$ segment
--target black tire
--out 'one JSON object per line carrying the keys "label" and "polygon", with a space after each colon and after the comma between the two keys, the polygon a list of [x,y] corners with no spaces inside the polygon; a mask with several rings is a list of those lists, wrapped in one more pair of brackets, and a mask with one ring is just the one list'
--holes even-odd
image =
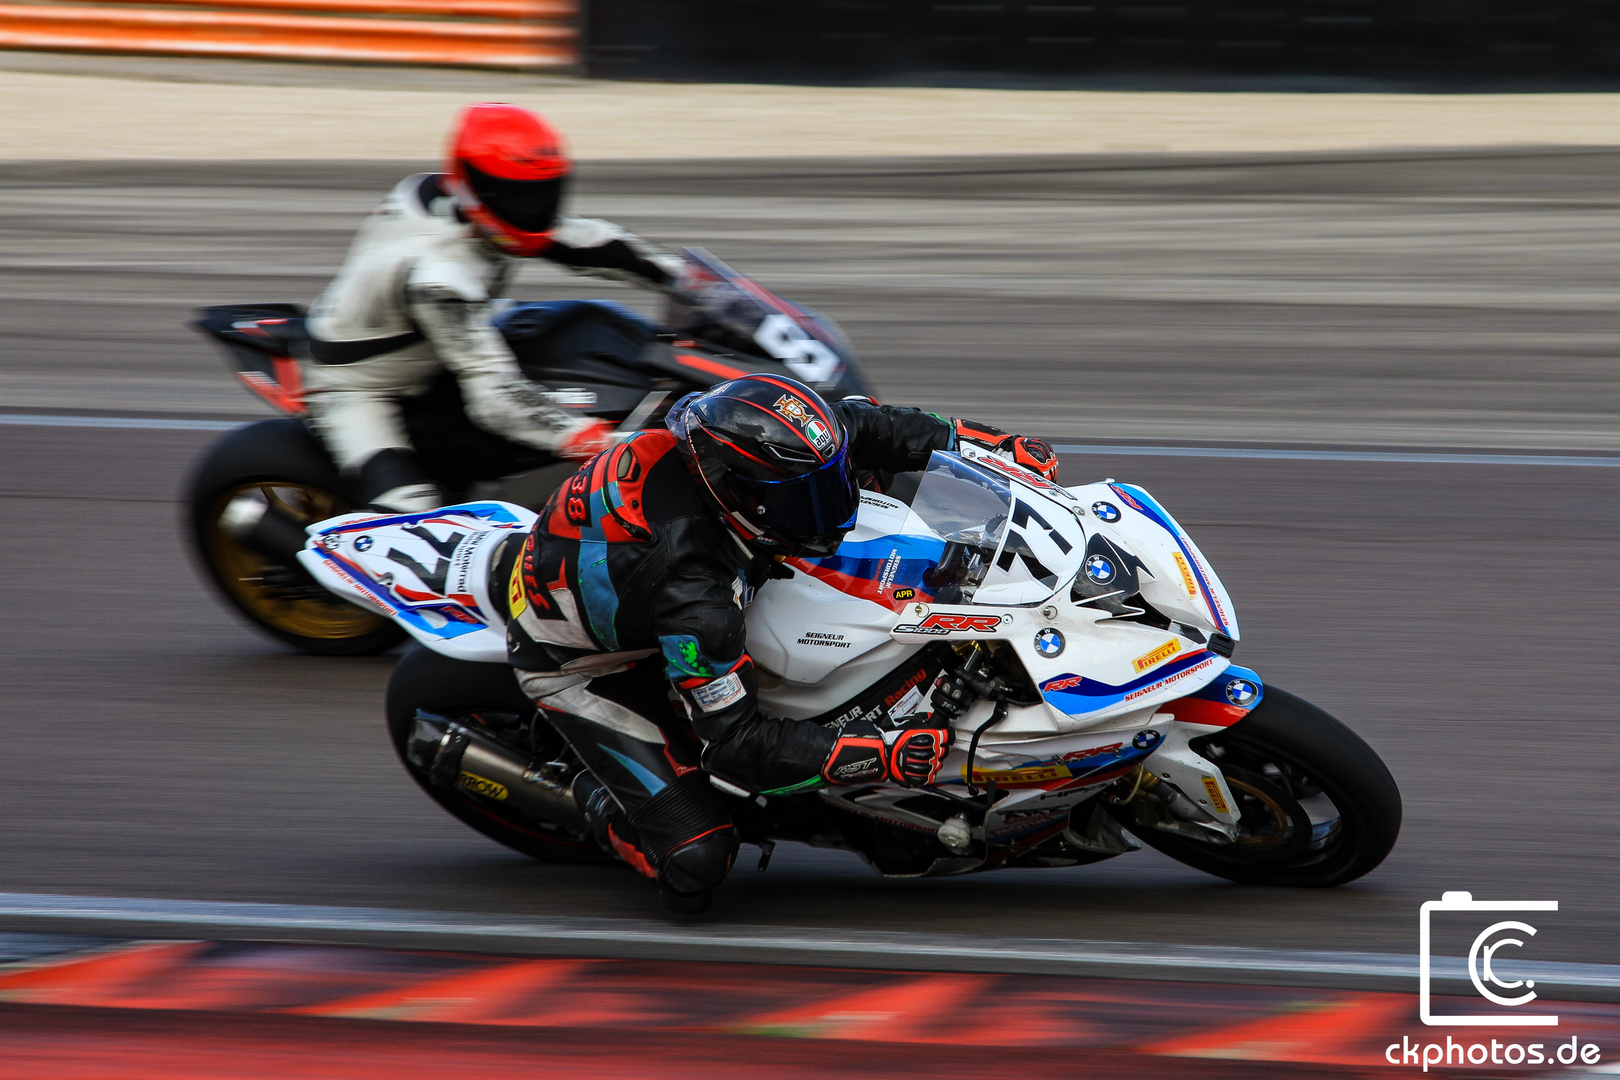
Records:
{"label": "black tire", "polygon": [[207,576],[226,601],[263,632],[306,653],[330,656],[372,655],[394,647],[407,635],[391,621],[319,588],[298,566],[282,566],[240,543],[218,524],[226,505],[239,494],[256,488],[278,511],[303,525],[352,510],[347,488],[321,444],[299,419],[261,421],[228,433],[210,448],[191,479],[188,498],[188,534]]}
{"label": "black tire", "polygon": [[[1122,820],[1128,829],[1146,844],[1193,868],[1243,884],[1303,887],[1334,887],[1365,875],[1381,863],[1397,841],[1402,817],[1402,800],[1395,781],[1375,751],[1345,725],[1310,702],[1268,685],[1260,706],[1225,732],[1192,741],[1195,748],[1222,767],[1242,811],[1243,841],[1233,845],[1217,845],[1135,824],[1128,812]],[[1323,816],[1327,804],[1337,816]]]}
{"label": "black tire", "polygon": [[500,810],[499,805],[458,790],[445,791],[428,783],[427,776],[406,758],[406,746],[418,710],[461,719],[478,712],[530,715],[535,707],[518,686],[511,668],[504,664],[476,663],[445,657],[419,644],[404,653],[390,680],[385,700],[390,740],[403,766],[424,792],[454,817],[478,832],[506,846],[544,862],[575,863],[608,863],[616,861],[585,836],[562,829],[543,830]]}

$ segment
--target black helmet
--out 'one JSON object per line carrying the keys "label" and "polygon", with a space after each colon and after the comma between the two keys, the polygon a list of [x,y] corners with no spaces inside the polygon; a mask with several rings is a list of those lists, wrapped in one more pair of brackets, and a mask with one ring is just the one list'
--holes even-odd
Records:
{"label": "black helmet", "polygon": [[736,528],[755,546],[775,554],[820,557],[831,553],[854,524],[859,502],[844,429],[825,401],[812,389],[790,378],[755,373],[682,398],[667,414],[666,425],[678,438],[687,461]]}

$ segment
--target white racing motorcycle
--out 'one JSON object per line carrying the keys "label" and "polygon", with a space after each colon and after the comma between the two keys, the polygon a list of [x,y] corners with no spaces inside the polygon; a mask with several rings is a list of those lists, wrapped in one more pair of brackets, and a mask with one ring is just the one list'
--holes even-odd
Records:
{"label": "white racing motorcycle", "polygon": [[[917,876],[1090,863],[1149,845],[1190,866],[1243,883],[1329,887],[1365,875],[1392,850],[1402,817],[1399,791],[1379,756],[1339,720],[1230,661],[1239,633],[1230,598],[1196,545],[1145,489],[1111,481],[1066,489],[966,445],[960,453],[935,452],[926,471],[901,477],[890,494],[863,493],[857,526],[828,559],[787,561],[792,575],[767,581],[748,609],[749,643],[766,712],[836,725],[860,716],[929,713],[948,719],[958,736],[935,784],[919,790],[868,784],[766,798],[717,784],[730,798],[741,839],[760,848],[762,869],[776,841],[789,840],[855,851],[886,876]],[[414,515],[349,514],[312,525],[300,561],[329,590],[392,619],[421,643],[399,662],[387,694],[391,738],[408,772],[449,812],[492,839],[553,862],[607,859],[588,839],[569,790],[580,761],[519,690],[505,659],[506,596],[489,582],[503,545],[521,541],[536,515],[513,504],[481,501]]]}

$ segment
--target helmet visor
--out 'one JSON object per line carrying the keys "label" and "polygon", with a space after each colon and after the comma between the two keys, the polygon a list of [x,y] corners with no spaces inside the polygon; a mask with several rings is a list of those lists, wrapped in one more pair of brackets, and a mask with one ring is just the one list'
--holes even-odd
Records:
{"label": "helmet visor", "polygon": [[854,480],[846,443],[833,458],[814,471],[801,476],[775,481],[759,480],[731,472],[725,482],[744,515],[775,538],[797,547],[816,546],[811,541],[839,538],[854,525],[859,503],[859,491]]}
{"label": "helmet visor", "polygon": [[490,214],[517,231],[531,233],[543,233],[554,227],[563,196],[567,174],[546,179],[504,179],[484,173],[464,161],[462,165],[469,186],[482,205]]}

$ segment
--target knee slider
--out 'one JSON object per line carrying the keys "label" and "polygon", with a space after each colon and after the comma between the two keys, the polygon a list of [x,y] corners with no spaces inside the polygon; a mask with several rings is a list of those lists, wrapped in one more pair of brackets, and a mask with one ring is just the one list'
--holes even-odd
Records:
{"label": "knee slider", "polygon": [[710,890],[725,877],[736,854],[739,843],[726,806],[702,773],[694,771],[678,778],[628,815],[642,849],[664,883],[677,893],[692,894]]}
{"label": "knee slider", "polygon": [[734,828],[726,826],[676,848],[665,857],[660,875],[660,881],[679,895],[692,895],[706,892],[718,886],[728,874],[738,852],[739,842]]}

